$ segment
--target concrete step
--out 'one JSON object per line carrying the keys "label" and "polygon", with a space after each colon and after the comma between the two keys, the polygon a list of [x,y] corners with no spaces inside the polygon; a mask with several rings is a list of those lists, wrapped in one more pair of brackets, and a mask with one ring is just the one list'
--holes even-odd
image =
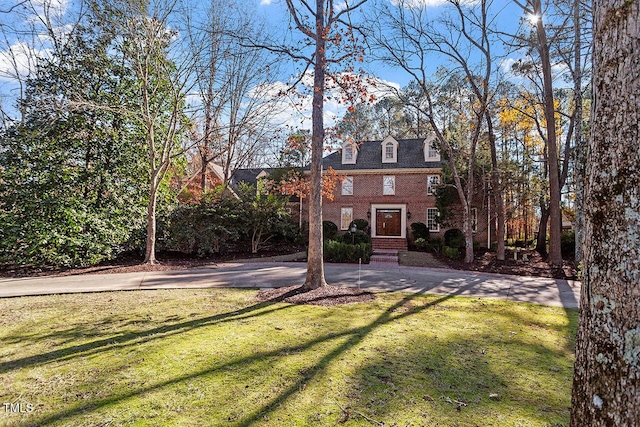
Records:
{"label": "concrete step", "polygon": [[370,263],[398,264],[398,250],[392,249],[374,249],[374,252],[370,259]]}
{"label": "concrete step", "polygon": [[386,249],[393,250],[407,250],[407,244],[406,239],[394,239],[376,238],[372,238],[372,247],[376,250],[382,250]]}

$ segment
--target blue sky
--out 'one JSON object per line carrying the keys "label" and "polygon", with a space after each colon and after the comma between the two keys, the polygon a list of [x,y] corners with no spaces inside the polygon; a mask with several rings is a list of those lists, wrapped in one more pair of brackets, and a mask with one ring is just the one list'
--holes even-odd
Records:
{"label": "blue sky", "polygon": [[[298,37],[296,32],[290,33],[286,32],[290,24],[290,17],[284,0],[240,0],[241,4],[253,11],[265,20],[267,28],[275,34],[281,37]],[[370,74],[383,81],[399,87],[406,85],[409,81],[409,76],[403,71],[375,62],[365,61],[363,68]],[[519,24],[522,11],[510,0],[495,0],[492,10],[499,11],[499,24],[504,31],[513,31]],[[16,87],[9,76],[6,52],[8,45],[0,45],[0,92],[3,96],[3,104],[5,108],[11,100],[10,94]],[[294,116],[292,123],[296,126],[310,127],[310,97],[303,101],[300,109],[303,114],[295,113],[290,109],[279,116],[282,121],[287,121],[287,114]],[[52,2],[55,10],[62,13],[75,5],[73,0],[31,0],[36,12],[46,2]],[[326,107],[327,111],[325,117],[329,125],[344,113],[346,106],[339,104],[333,100],[329,100]],[[444,0],[405,0],[417,4],[426,4],[428,14],[436,15],[442,12]],[[22,72],[26,74],[26,47],[14,40],[9,39],[9,45],[23,63]],[[283,67],[284,71],[280,77],[282,83],[290,82],[297,71],[292,65]],[[5,10],[18,2],[18,0],[0,0],[0,10]],[[434,56],[431,65],[434,72],[439,65],[446,65],[441,58]],[[44,38],[38,54],[46,56],[46,38]],[[508,64],[516,59],[518,55],[514,54],[504,58],[504,63]],[[2,15],[2,21],[9,22],[15,19],[18,15],[14,14],[6,19]],[[362,9],[371,8],[375,3],[371,0]],[[370,88],[379,97],[383,96],[379,89]],[[502,50],[502,46],[494,46],[494,52]],[[398,0],[382,0],[395,4]],[[282,59],[290,63],[289,59],[283,55]]]}
{"label": "blue sky", "polygon": [[[271,30],[282,32],[284,37],[287,29],[290,25],[289,13],[284,0],[251,0],[258,15],[264,18]],[[497,14],[496,26],[499,26],[501,31],[508,32],[514,31],[522,24],[521,17],[525,15],[520,7],[510,0],[495,0],[489,9]],[[409,83],[410,77],[405,71],[380,62],[370,61],[371,57],[365,56],[365,63],[361,66],[366,72],[383,82],[390,84],[396,87],[403,87]],[[446,0],[405,0],[405,5],[414,6],[423,6],[427,15],[436,17],[446,10]],[[521,56],[517,53],[507,54],[504,47],[501,43],[492,46],[493,54],[503,56],[499,61],[501,71],[507,71],[513,63]],[[325,121],[330,125],[336,117],[341,117],[347,107],[343,105],[337,105],[330,102],[325,108]],[[429,71],[434,74],[439,66],[449,66],[443,58],[434,54],[429,65]],[[375,0],[371,0],[358,11],[354,13],[354,19],[360,16],[360,12],[366,12],[376,5]],[[399,0],[379,0],[393,6],[397,4]],[[310,99],[306,113],[310,117]],[[289,73],[293,75],[296,71],[289,67]],[[507,76],[514,80],[518,80],[513,76]],[[377,91],[378,97],[382,96],[380,91]],[[467,0],[472,3],[477,0]],[[282,76],[285,81],[288,76]],[[304,122],[308,126],[309,120]],[[349,0],[351,4],[355,0]],[[288,37],[293,37],[289,33]]]}

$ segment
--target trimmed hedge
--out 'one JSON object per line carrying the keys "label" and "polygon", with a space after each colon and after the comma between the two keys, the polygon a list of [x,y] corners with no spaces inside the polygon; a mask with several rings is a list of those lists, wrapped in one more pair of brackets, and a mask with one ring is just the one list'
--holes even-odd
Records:
{"label": "trimmed hedge", "polygon": [[358,230],[365,232],[367,232],[368,231],[369,223],[367,220],[363,219],[356,219],[354,220],[353,220],[349,227],[350,229],[352,224],[355,224]]}
{"label": "trimmed hedge", "polygon": [[411,223],[412,234],[415,240],[417,246],[419,247],[417,243],[418,239],[422,239],[425,241],[429,241],[430,235],[429,229],[428,229],[427,225],[421,222]]}
{"label": "trimmed hedge", "polygon": [[373,252],[371,243],[348,244],[332,240],[325,240],[323,253],[325,261],[330,262],[358,263],[361,258],[363,263],[368,263]]}
{"label": "trimmed hedge", "polygon": [[371,239],[369,235],[364,231],[358,229],[354,234],[349,231],[345,232],[344,234],[337,239],[343,243],[350,244],[371,243]]}
{"label": "trimmed hedge", "polygon": [[322,225],[323,227],[323,239],[326,240],[330,240],[334,239],[338,232],[338,226],[334,223],[331,221],[323,221]]}

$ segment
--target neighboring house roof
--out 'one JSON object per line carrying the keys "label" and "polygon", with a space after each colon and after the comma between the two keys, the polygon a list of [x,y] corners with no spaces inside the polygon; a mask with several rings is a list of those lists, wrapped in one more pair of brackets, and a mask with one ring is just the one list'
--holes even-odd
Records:
{"label": "neighboring house roof", "polygon": [[251,185],[256,186],[259,178],[265,177],[272,173],[276,169],[272,168],[251,168],[247,169],[238,169],[234,174],[231,179],[230,185],[234,188],[241,182],[244,182]]}
{"label": "neighboring house roof", "polygon": [[336,170],[378,170],[409,169],[438,168],[442,167],[442,161],[425,162],[423,147],[424,139],[397,139],[398,145],[397,158],[397,162],[391,163],[383,163],[382,158],[382,140],[362,142],[358,147],[358,152],[357,159],[355,164],[343,164],[341,151],[339,150],[323,158],[323,169],[330,167]]}

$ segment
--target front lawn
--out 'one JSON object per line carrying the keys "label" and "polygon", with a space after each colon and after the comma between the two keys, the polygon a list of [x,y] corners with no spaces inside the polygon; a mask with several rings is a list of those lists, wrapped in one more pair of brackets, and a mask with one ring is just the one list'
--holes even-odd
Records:
{"label": "front lawn", "polygon": [[394,426],[568,426],[575,329],[578,311],[481,299],[401,294],[379,294],[374,302],[328,307],[291,305],[283,303],[258,303],[252,290],[175,290],[88,294],[0,299],[0,425],[147,426],[292,426],[377,425]]}

